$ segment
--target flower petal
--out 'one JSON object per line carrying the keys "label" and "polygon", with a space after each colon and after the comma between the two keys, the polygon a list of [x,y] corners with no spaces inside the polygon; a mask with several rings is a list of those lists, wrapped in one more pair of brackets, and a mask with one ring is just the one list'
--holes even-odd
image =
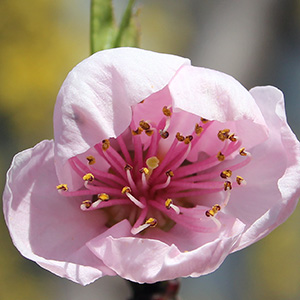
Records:
{"label": "flower petal", "polygon": [[70,172],[63,167],[68,159],[87,150],[103,139],[117,136],[124,131],[130,123],[132,115],[131,107],[165,86],[183,64],[190,64],[189,60],[176,56],[156,53],[144,50],[132,48],[116,48],[96,53],[79,64],[70,72],[63,84],[58,95],[54,116],[55,150],[57,158],[56,166],[60,180],[69,178]]}
{"label": "flower petal", "polygon": [[115,274],[108,268],[87,249],[85,243],[99,234],[105,229],[104,222],[101,212],[86,214],[79,209],[81,201],[77,198],[67,198],[60,196],[55,187],[58,183],[54,167],[53,146],[53,141],[43,141],[33,148],[24,151],[16,155],[7,176],[7,183],[3,196],[4,214],[13,242],[23,256],[35,261],[42,266],[60,276],[66,277],[82,284],[87,284],[106,274]]}

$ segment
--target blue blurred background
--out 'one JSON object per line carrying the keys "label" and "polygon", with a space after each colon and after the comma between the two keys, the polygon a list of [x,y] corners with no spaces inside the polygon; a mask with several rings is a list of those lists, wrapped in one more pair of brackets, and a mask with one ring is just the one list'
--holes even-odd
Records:
{"label": "blue blurred background", "polygon": [[[183,0],[137,0],[136,9],[140,9],[139,22],[142,30],[141,43],[142,48],[179,55],[191,58],[193,65],[203,66],[216,69],[232,75],[248,88],[258,85],[275,85],[285,93],[288,120],[295,133],[300,137],[300,0],[294,0]],[[20,1],[0,0],[0,154],[1,190],[4,185],[6,172],[15,153],[32,146],[43,139],[52,138],[52,113],[57,93],[62,82],[72,67],[89,55],[89,0],[34,0]],[[264,239],[251,247],[229,256],[221,267],[212,274],[195,279],[183,279],[180,294],[183,300],[220,300],[260,299],[267,300],[300,300],[300,209],[298,208],[289,220]],[[0,299],[6,300],[77,300],[81,299],[118,300],[126,299],[130,293],[125,281],[116,277],[105,277],[86,287],[82,287],[43,270],[34,263],[23,258],[12,244],[2,215],[0,221]],[[126,5],[127,0],[114,1],[118,20]]]}

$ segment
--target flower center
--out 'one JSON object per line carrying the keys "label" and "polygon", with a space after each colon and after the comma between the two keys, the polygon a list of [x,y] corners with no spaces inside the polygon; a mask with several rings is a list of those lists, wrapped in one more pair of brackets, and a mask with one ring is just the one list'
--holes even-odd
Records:
{"label": "flower center", "polygon": [[[129,129],[116,138],[106,139],[95,145],[96,155],[87,155],[84,163],[79,156],[73,157],[69,161],[73,169],[84,181],[81,189],[74,191],[70,191],[65,183],[57,186],[58,191],[65,196],[82,196],[86,198],[80,205],[81,211],[91,211],[100,209],[108,212],[110,217],[109,227],[125,218],[132,223],[132,234],[139,234],[148,228],[157,226],[164,230],[168,230],[177,223],[195,231],[202,232],[220,229],[219,215],[227,205],[230,199],[231,189],[244,185],[245,180],[235,172],[250,162],[252,156],[243,147],[238,137],[227,128],[217,130],[212,137],[210,127],[215,122],[200,118],[189,135],[185,136],[178,132],[170,134],[168,130],[172,127],[172,121],[173,113],[171,107],[163,106],[160,122],[155,122],[141,120],[138,125],[132,121]],[[202,141],[205,135],[209,135],[209,139],[215,147],[209,154],[202,151]],[[109,168],[105,171],[95,163],[99,160],[104,161]],[[194,162],[188,158],[192,151],[197,152],[199,158]]]}

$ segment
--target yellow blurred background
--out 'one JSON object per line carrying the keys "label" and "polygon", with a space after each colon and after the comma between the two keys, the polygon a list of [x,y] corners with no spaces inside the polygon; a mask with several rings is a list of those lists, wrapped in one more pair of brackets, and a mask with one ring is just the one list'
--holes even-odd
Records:
{"label": "yellow blurred background", "polygon": [[[190,57],[193,64],[217,69],[234,76],[248,88],[258,85],[275,85],[285,92],[289,124],[300,138],[300,55],[300,0],[240,0],[202,0],[163,0],[137,0],[136,8],[141,8],[140,23],[142,31],[141,46],[147,49]],[[51,139],[53,135],[52,124],[52,114],[56,96],[62,82],[72,67],[89,55],[89,0],[36,0],[18,1],[0,0],[0,133],[1,137],[0,154],[1,190],[5,182],[5,174],[15,153],[32,146],[43,139]],[[195,279],[183,279],[180,293],[183,300],[201,299],[229,300],[296,300],[300,299],[300,259],[298,253],[300,246],[300,209],[298,208],[289,220],[260,242],[244,250],[229,256],[219,270],[210,275]],[[2,215],[0,225],[0,300],[74,300],[86,298],[105,300],[124,299],[130,295],[127,284],[117,277],[101,279],[85,288],[57,277],[22,257],[12,244]],[[118,19],[125,8],[127,0],[114,1]]]}

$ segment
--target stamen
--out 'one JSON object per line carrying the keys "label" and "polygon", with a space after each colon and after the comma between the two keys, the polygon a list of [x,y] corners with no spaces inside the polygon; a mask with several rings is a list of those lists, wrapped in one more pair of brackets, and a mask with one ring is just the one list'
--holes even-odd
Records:
{"label": "stamen", "polygon": [[149,130],[151,128],[150,124],[146,122],[143,120],[142,119],[139,123],[139,126],[144,130]]}
{"label": "stamen", "polygon": [[140,135],[143,131],[144,130],[140,127],[139,126],[136,130],[132,130],[132,135],[136,136],[134,135]]}
{"label": "stamen", "polygon": [[105,193],[100,193],[102,194],[98,194],[97,199],[98,197],[98,200],[104,201],[108,201],[109,199],[109,195]]}
{"label": "stamen", "polygon": [[105,151],[110,147],[110,141],[108,139],[104,139],[102,142],[102,150]]}
{"label": "stamen", "polygon": [[148,129],[150,130],[145,130],[145,134],[148,136],[152,136],[154,132],[152,129]]}
{"label": "stamen", "polygon": [[133,171],[133,167],[131,165],[127,164],[126,164],[124,168],[125,172],[126,172],[127,178],[129,184],[133,189],[135,193],[137,192],[137,188],[135,182],[132,177],[131,172],[132,169]]}
{"label": "stamen", "polygon": [[222,129],[224,130],[220,130],[217,135],[220,140],[223,141],[224,141],[229,138],[229,135],[230,129]]}
{"label": "stamen", "polygon": [[168,117],[171,117],[172,113],[171,109],[166,106],[164,106],[162,112],[163,110],[163,114]]}
{"label": "stamen", "polygon": [[195,125],[195,132],[197,136],[198,134],[198,136],[203,132],[204,128],[197,123]]}
{"label": "stamen", "polygon": [[156,227],[158,223],[156,219],[151,217],[144,223],[151,225],[149,226],[154,227]]}
{"label": "stamen", "polygon": [[209,120],[201,117],[201,121],[204,125],[205,124],[209,122]]}
{"label": "stamen", "polygon": [[188,144],[193,140],[193,136],[191,135],[187,136],[186,136],[184,140],[185,145],[186,144]]}
{"label": "stamen", "polygon": [[169,137],[169,132],[168,131],[160,130],[159,129],[159,133],[162,138],[165,139]]}
{"label": "stamen", "polygon": [[156,219],[152,218],[148,218],[150,219],[147,219],[145,223],[136,228],[134,226],[131,231],[133,235],[135,235],[146,229],[150,227],[156,227],[158,223]]}
{"label": "stamen", "polygon": [[236,181],[238,185],[241,185],[246,183],[245,179],[244,178],[240,176],[236,176]]}
{"label": "stamen", "polygon": [[80,207],[82,210],[85,210],[91,207],[92,205],[92,201],[90,200],[86,200],[84,201],[83,201]]}
{"label": "stamen", "polygon": [[220,161],[224,161],[225,160],[225,156],[220,150],[217,155],[218,160]]}
{"label": "stamen", "polygon": [[177,132],[176,136],[177,140],[181,142],[185,140],[184,136],[182,135],[178,132]]}
{"label": "stamen", "polygon": [[144,173],[146,175],[150,174],[149,173],[149,169],[148,169],[144,167],[145,168],[140,169],[139,171],[140,173]]}
{"label": "stamen", "polygon": [[213,206],[212,209],[206,211],[205,214],[207,217],[213,217],[221,210],[221,206],[217,204]]}
{"label": "stamen", "polygon": [[229,181],[225,181],[224,184],[224,189],[225,191],[233,189],[232,188],[232,183]]}
{"label": "stamen", "polygon": [[239,150],[239,154],[242,156],[247,156],[248,153],[245,151],[245,147],[244,147]]}
{"label": "stamen", "polygon": [[123,187],[121,192],[127,196],[132,202],[140,208],[143,209],[145,207],[144,204],[143,204],[131,194],[131,188],[127,186],[126,186],[124,187]]}
{"label": "stamen", "polygon": [[89,181],[90,182],[94,181],[95,178],[93,174],[92,173],[88,173],[86,174],[81,178],[85,181]]}
{"label": "stamen", "polygon": [[62,191],[68,191],[68,189],[67,184],[60,184],[56,186],[57,190]]}
{"label": "stamen", "polygon": [[88,160],[88,164],[91,165],[95,164],[96,162],[96,160],[94,156],[90,155],[91,156],[87,156],[86,159]]}
{"label": "stamen", "polygon": [[172,170],[168,170],[166,173],[166,175],[170,177],[174,177],[174,172]]}
{"label": "stamen", "polygon": [[222,179],[223,178],[226,179],[230,177],[231,177],[232,173],[232,171],[230,170],[225,170],[223,171],[222,171],[220,175]]}
{"label": "stamen", "polygon": [[177,214],[179,215],[180,214],[180,210],[179,207],[173,204],[173,200],[170,198],[169,198],[165,201],[165,205],[167,209],[168,209],[172,208],[176,213]]}
{"label": "stamen", "polygon": [[236,137],[234,133],[233,133],[229,135],[228,138],[230,141],[235,142],[236,142],[238,138]]}

